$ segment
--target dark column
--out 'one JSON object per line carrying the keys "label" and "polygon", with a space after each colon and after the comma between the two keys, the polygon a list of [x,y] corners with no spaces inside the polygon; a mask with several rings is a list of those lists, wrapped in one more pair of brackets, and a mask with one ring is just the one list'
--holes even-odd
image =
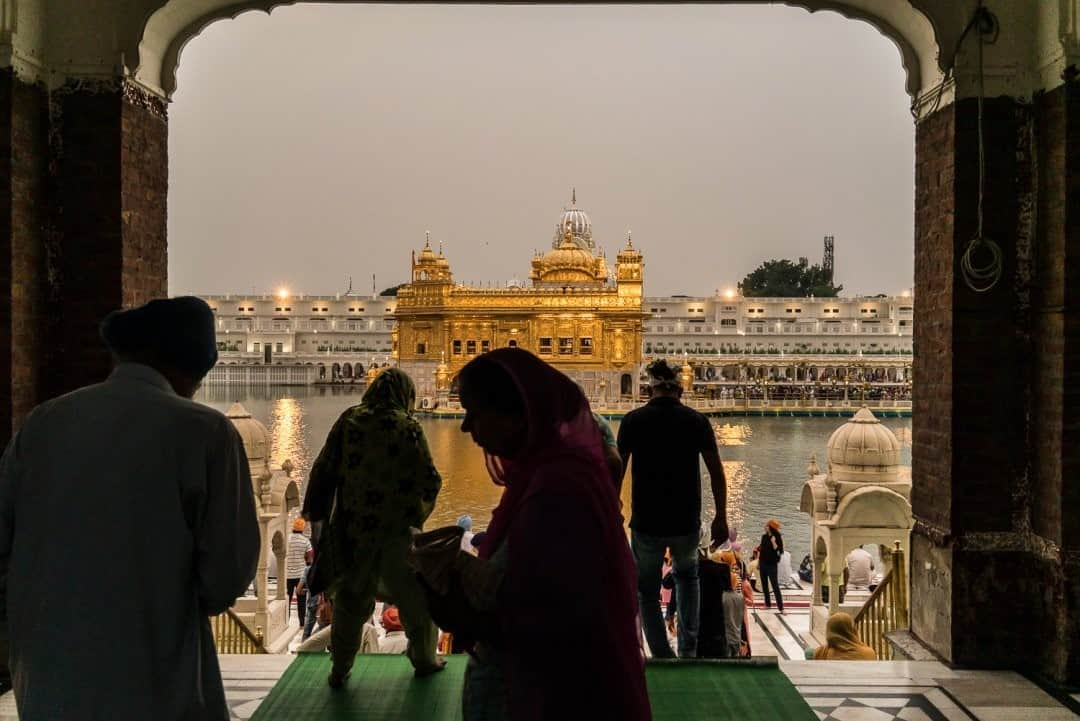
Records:
{"label": "dark column", "polygon": [[51,207],[55,239],[50,251],[53,284],[50,308],[51,323],[47,359],[50,380],[45,389],[50,397],[106,377],[110,362],[97,334],[97,324],[106,313],[122,306],[132,306],[166,294],[167,123],[164,103],[129,84],[112,82],[89,88],[83,85],[62,88],[53,94],[53,120],[50,137],[54,171],[54,201]]}
{"label": "dark column", "polygon": [[1080,679],[1080,469],[1080,265],[1080,89],[1074,79],[1055,90],[1036,97],[1036,139],[1038,147],[1038,241],[1034,258],[1039,281],[1033,288],[1035,366],[1033,375],[1034,413],[1039,425],[1033,436],[1032,528],[1037,537],[1046,540],[1046,557],[1060,556],[1061,564],[1048,563],[1048,582],[1042,590],[1051,597],[1054,629],[1062,642],[1052,646],[1044,663],[1054,669],[1064,668],[1064,676],[1074,682]]}
{"label": "dark column", "polygon": [[42,355],[44,346],[42,328],[46,293],[45,270],[45,237],[48,178],[48,98],[44,87],[23,83],[9,70],[0,71],[0,380],[0,439],[6,440],[23,416],[39,401],[43,368]]}
{"label": "dark column", "polygon": [[1038,480],[1045,453],[1062,458],[1060,402],[1063,386],[1054,369],[1055,330],[1068,320],[1045,314],[1044,290],[1064,256],[1045,241],[1048,218],[1039,219],[1045,187],[1064,182],[1062,170],[1047,162],[1063,133],[1042,138],[1039,107],[997,97],[984,102],[984,235],[996,241],[1003,251],[1004,269],[998,284],[991,291],[977,294],[962,280],[961,257],[976,231],[979,200],[978,110],[975,99],[964,100],[921,121],[917,129],[915,274],[916,281],[914,454],[912,501],[917,523],[912,542],[913,632],[947,660],[969,666],[1025,668],[1063,681],[1066,674],[1062,659],[1072,641],[1065,625],[1063,557],[1048,531],[1062,495],[1051,487],[1045,500]]}

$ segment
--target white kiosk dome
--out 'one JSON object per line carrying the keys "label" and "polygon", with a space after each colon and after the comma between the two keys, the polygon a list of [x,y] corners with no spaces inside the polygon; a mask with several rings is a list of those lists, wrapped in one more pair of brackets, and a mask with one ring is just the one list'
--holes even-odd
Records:
{"label": "white kiosk dome", "polygon": [[882,425],[869,409],[864,406],[851,419],[832,434],[827,445],[827,458],[831,479],[836,482],[852,481],[878,483],[895,479],[899,470],[901,445],[894,433]]}
{"label": "white kiosk dome", "polygon": [[232,423],[241,437],[249,463],[254,472],[256,465],[268,464],[271,443],[269,430],[260,422],[252,417],[251,413],[240,403],[234,403],[228,410],[225,415]]}

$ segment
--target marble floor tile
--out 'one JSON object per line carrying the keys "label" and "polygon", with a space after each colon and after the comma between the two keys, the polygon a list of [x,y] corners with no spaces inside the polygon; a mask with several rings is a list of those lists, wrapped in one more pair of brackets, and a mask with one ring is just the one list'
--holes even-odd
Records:
{"label": "marble floor tile", "polygon": [[900,697],[856,696],[851,699],[865,705],[877,708],[901,708],[907,705],[910,700],[910,696]]}
{"label": "marble floor tile", "polygon": [[1059,706],[1057,700],[1026,679],[1018,675],[942,680],[941,686],[961,703],[969,708],[980,707],[1040,707],[1051,708]]}
{"label": "marble floor tile", "polygon": [[877,709],[866,707],[840,707],[832,711],[827,718],[831,720],[840,721],[894,721],[895,715]]}
{"label": "marble floor tile", "polygon": [[899,710],[896,717],[902,721],[933,721],[930,715],[922,709],[917,707],[906,707]]}
{"label": "marble floor tile", "polygon": [[971,711],[979,721],[1076,721],[1077,715],[1070,710],[1060,706],[1056,708],[1049,708],[1041,706],[1031,707],[997,707],[970,707]]}

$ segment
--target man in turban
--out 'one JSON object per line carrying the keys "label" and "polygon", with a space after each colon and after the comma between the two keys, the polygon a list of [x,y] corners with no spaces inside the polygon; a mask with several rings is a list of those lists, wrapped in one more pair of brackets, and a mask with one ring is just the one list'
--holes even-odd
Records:
{"label": "man in turban", "polygon": [[241,438],[222,413],[190,400],[217,357],[213,311],[198,298],[175,298],[108,315],[100,332],[116,363],[108,379],[41,404],[30,413],[7,447],[0,464],[0,599],[9,638],[11,671],[19,717],[25,721],[81,719],[140,720],[150,719],[223,720],[229,717],[208,618],[229,608],[253,578],[260,545],[249,469]]}

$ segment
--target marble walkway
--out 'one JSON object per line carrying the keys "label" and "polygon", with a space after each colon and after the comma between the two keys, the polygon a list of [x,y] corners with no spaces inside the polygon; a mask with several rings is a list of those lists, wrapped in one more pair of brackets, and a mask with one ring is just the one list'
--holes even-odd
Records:
{"label": "marble walkway", "polygon": [[[955,670],[936,662],[881,661],[877,662],[820,662],[803,660],[804,634],[810,628],[807,608],[789,608],[786,616],[762,609],[752,612],[751,642],[756,656],[777,655],[782,672],[787,674],[821,721],[1069,721],[1080,717],[1016,672]],[[221,656],[221,667],[232,720],[244,721],[250,718],[294,658],[290,653],[252,656]],[[0,695],[0,721],[18,721],[12,693]],[[727,718],[718,707],[717,720]]]}

